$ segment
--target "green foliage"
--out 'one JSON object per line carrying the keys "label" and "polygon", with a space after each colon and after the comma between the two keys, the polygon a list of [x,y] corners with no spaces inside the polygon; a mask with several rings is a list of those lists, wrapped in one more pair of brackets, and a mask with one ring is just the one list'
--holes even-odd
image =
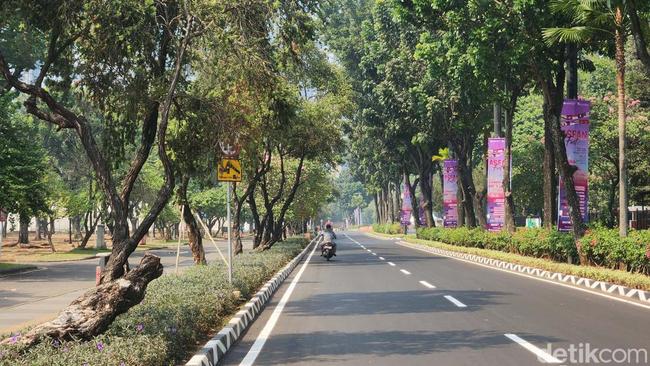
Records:
{"label": "green foliage", "polygon": [[[569,260],[573,263],[578,262],[578,253],[572,237],[569,233],[562,233],[555,230],[549,231],[542,229],[521,229],[512,234],[505,232],[490,232],[480,229],[458,228],[454,229],[436,228],[418,229],[417,237],[423,239],[437,241],[453,245],[503,251],[532,257],[549,259],[554,261],[565,262]],[[625,238],[619,238],[617,230],[602,228],[591,228],[579,242],[579,247],[582,253],[592,265],[646,274],[650,274],[650,230],[631,231],[629,236]]]}
{"label": "green foliage", "polygon": [[20,348],[13,346],[1,346],[0,351],[0,366],[39,365],[105,365],[153,366],[178,364],[196,349],[196,344],[201,342],[212,332],[220,327],[241,305],[241,299],[233,297],[233,290],[239,290],[243,299],[247,299],[290,260],[304,248],[307,240],[295,238],[281,243],[262,253],[250,252],[235,257],[233,285],[228,284],[226,268],[222,263],[193,267],[180,275],[166,275],[150,283],[144,300],[124,314],[119,316],[104,335],[99,336],[88,342],[75,341],[60,343],[53,341],[43,343],[31,349],[25,354],[19,355]]}
{"label": "green foliage", "polygon": [[397,234],[402,234],[403,230],[402,226],[398,223],[388,223],[386,224],[373,224],[372,226],[374,231],[378,233],[394,235]]}
{"label": "green foliage", "polygon": [[527,266],[538,268],[552,272],[556,272],[573,275],[580,277],[588,278],[599,281],[604,281],[629,287],[646,290],[650,290],[650,277],[643,274],[631,273],[623,271],[591,266],[583,266],[556,262],[545,259],[531,257],[494,250],[460,246],[445,244],[441,242],[417,239],[407,237],[406,240],[410,242],[451,251],[466,253]]}
{"label": "green foliage", "polygon": [[23,215],[30,216],[49,211],[48,197],[50,193],[50,188],[47,183],[48,166],[44,149],[33,140],[36,130],[30,118],[18,114],[18,106],[14,99],[15,95],[11,92],[0,96],[0,206],[11,212],[19,212]]}

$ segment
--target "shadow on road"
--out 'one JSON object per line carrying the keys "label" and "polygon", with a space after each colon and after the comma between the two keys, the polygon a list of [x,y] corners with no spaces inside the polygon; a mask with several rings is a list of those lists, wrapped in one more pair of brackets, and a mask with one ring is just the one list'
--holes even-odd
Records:
{"label": "shadow on road", "polygon": [[[336,293],[315,295],[303,300],[294,300],[287,305],[285,312],[298,315],[339,316],[371,315],[380,314],[397,314],[462,311],[476,311],[487,305],[499,304],[498,299],[509,294],[504,292],[484,291],[393,291],[389,292]],[[467,304],[467,308],[458,308],[443,297],[445,295],[451,295]]]}
{"label": "shadow on road", "polygon": [[[474,330],[456,330],[452,331],[382,331],[353,333],[335,332],[318,332],[298,334],[288,334],[276,335],[268,340],[263,352],[263,364],[313,363],[337,360],[356,359],[363,355],[370,358],[383,357],[395,355],[419,355],[453,351],[459,349],[477,350],[513,344],[501,332]],[[560,341],[555,338],[525,334],[521,334],[525,339],[541,344]],[[246,344],[242,343],[242,347],[249,348]]]}

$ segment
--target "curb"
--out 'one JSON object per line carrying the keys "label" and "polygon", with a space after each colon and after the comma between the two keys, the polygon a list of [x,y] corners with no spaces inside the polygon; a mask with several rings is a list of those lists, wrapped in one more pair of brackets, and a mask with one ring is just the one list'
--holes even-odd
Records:
{"label": "curb", "polygon": [[34,270],[39,268],[36,266],[30,266],[32,265],[24,267],[9,269],[0,271],[0,276],[15,274],[19,273]]}
{"label": "curb", "polygon": [[306,254],[316,239],[311,240],[307,246],[295,257],[269,280],[230,320],[227,325],[223,328],[198,351],[194,355],[184,366],[215,366],[242,334],[264,308],[266,304],[274,293],[280,286]]}
{"label": "curb", "polygon": [[545,280],[581,287],[596,292],[600,292],[610,295],[615,295],[639,301],[645,304],[650,304],[650,293],[644,290],[628,288],[628,287],[607,282],[595,280],[557,272],[553,272],[537,268],[484,257],[478,255],[451,251],[404,241],[399,241],[397,244],[429,252],[434,254],[476,263],[482,265],[516,273],[520,273]]}

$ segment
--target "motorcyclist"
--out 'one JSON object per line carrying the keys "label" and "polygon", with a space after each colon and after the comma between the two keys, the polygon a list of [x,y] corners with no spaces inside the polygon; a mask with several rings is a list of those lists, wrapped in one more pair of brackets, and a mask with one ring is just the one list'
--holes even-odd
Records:
{"label": "motorcyclist", "polygon": [[330,243],[333,247],[332,251],[334,256],[336,256],[336,244],[333,240],[337,238],[335,233],[330,223],[327,223],[324,230],[320,233],[323,239],[321,245],[321,252],[323,247],[326,243]]}

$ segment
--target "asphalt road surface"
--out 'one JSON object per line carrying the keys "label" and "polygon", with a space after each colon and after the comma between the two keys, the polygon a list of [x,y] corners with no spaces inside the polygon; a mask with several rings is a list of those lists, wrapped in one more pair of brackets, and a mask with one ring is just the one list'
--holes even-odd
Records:
{"label": "asphalt road surface", "polygon": [[[596,357],[620,359],[628,354],[634,357],[634,349],[641,350],[638,357],[619,364],[646,364],[642,354],[650,349],[650,310],[573,289],[418,251],[397,245],[393,240],[378,240],[359,233],[339,234],[337,257],[328,263],[316,253],[302,262],[280,288],[266,308],[223,361],[223,365],[477,365],[536,365],[545,363],[570,364],[567,354],[572,353],[579,364],[596,364],[593,349],[611,351],[599,353]],[[293,282],[293,291],[287,295]]]}
{"label": "asphalt road surface", "polygon": [[[28,325],[38,324],[52,319],[71,302],[89,289],[95,286],[95,271],[98,264],[98,258],[79,261],[63,262],[37,263],[38,269],[27,272],[0,276],[0,333],[14,332]],[[161,249],[150,252],[161,257],[161,261],[164,267],[164,273],[175,272],[176,250]],[[181,247],[181,252],[179,260],[179,271],[194,265],[187,245]],[[208,262],[222,261],[214,246],[209,240],[204,239],[204,246]],[[138,264],[145,252],[134,252],[128,260],[132,268]],[[216,243],[227,258],[227,243],[221,240]],[[252,245],[244,241],[245,247]]]}

